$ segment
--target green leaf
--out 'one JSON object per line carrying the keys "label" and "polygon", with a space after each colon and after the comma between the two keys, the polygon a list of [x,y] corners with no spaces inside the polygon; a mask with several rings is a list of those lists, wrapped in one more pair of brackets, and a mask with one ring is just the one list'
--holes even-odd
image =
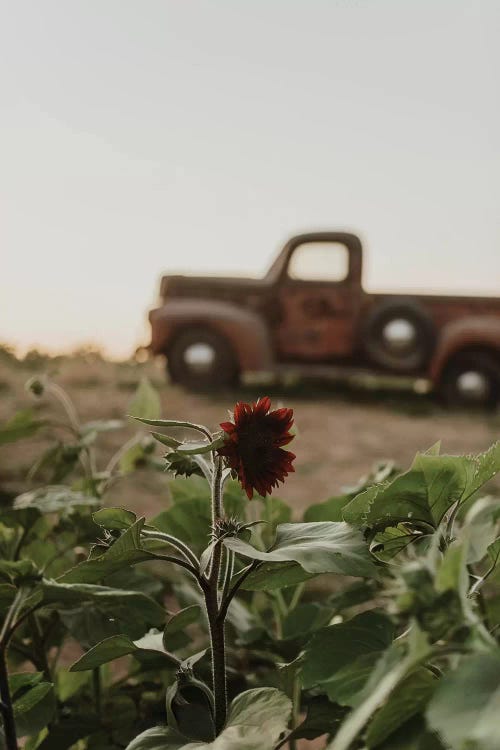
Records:
{"label": "green leaf", "polygon": [[304,514],[304,522],[310,522],[333,521],[338,522],[343,521],[343,508],[351,501],[353,496],[349,494],[332,497],[324,502],[311,505],[307,508]]}
{"label": "green leaf", "polygon": [[118,620],[123,619],[137,620],[144,624],[153,625],[162,625],[165,619],[165,613],[163,607],[144,593],[89,584],[72,583],[61,583],[57,581],[44,580],[41,585],[43,606],[57,604],[59,608],[64,607],[73,608],[78,605],[87,604],[108,614]]}
{"label": "green leaf", "polygon": [[93,432],[100,433],[112,431],[115,431],[124,427],[124,424],[123,420],[115,419],[110,419],[106,420],[98,420],[85,423],[79,428],[82,435]]}
{"label": "green leaf", "polygon": [[139,735],[127,746],[126,750],[181,750],[185,749],[193,750],[206,747],[205,745],[198,743],[186,743],[186,739],[181,737],[174,731],[170,728],[165,726],[158,726],[147,730]]}
{"label": "green leaf", "polygon": [[137,520],[136,514],[131,511],[120,508],[103,508],[93,514],[93,518],[96,523],[106,529],[113,530],[125,530],[134,524]]}
{"label": "green leaf", "polygon": [[68,670],[59,668],[56,675],[56,690],[58,698],[63,703],[67,701],[75,695],[80,692],[81,689],[88,685],[91,675],[87,672],[80,672],[72,673]]}
{"label": "green leaf", "polygon": [[176,448],[182,444],[179,440],[164,434],[152,431],[151,434],[156,440],[162,444],[175,450]]}
{"label": "green leaf", "polygon": [[116,635],[103,640],[88,651],[70,667],[70,672],[75,672],[93,669],[123,656],[132,654],[137,657],[155,655],[160,655],[165,661],[165,666],[178,666],[179,662],[166,652],[162,644],[162,633],[150,633],[135,642],[126,635]]}
{"label": "green leaf", "polygon": [[6,579],[15,584],[18,585],[29,583],[31,584],[36,582],[42,577],[40,572],[31,560],[25,559],[23,560],[14,561],[6,560],[0,560],[0,578]]}
{"label": "green leaf", "polygon": [[302,682],[305,689],[320,686],[330,699],[339,703],[350,705],[352,697],[357,694],[366,681],[376,661],[382,653],[391,643],[394,636],[394,624],[384,615],[375,611],[369,611],[360,614],[345,622],[325,627],[315,633],[305,648],[302,671]]}
{"label": "green leaf", "polygon": [[260,564],[256,570],[250,573],[242,585],[242,589],[250,591],[271,590],[281,589],[298,584],[313,578],[315,574],[308,573],[297,563],[292,562],[282,563],[269,562]]}
{"label": "green leaf", "polygon": [[205,427],[188,421],[180,420],[169,420],[153,418],[141,418],[130,413],[130,416],[140,422],[147,425],[168,428],[191,428],[203,433],[208,437],[209,433]]}
{"label": "green leaf", "polygon": [[358,495],[344,508],[343,515],[345,520],[355,525],[383,529],[389,526],[396,526],[400,523],[408,523],[413,525],[436,528],[447,510],[464,497],[475,470],[474,460],[470,457],[438,456],[418,453],[410,470],[391,481],[372,486]]}
{"label": "green leaf", "polygon": [[468,496],[473,494],[500,471],[500,441],[497,441],[486,451],[473,457],[475,468],[472,478],[469,483],[468,490]]}
{"label": "green leaf", "polygon": [[500,517],[500,500],[496,498],[485,497],[476,501],[467,513],[460,536],[467,539],[468,549],[467,561],[469,564],[477,562],[481,560],[486,556],[488,549],[497,539],[500,535],[500,530],[498,524],[498,520]]}
{"label": "green leaf", "polygon": [[[209,540],[211,525],[211,509],[209,493],[204,482],[203,487],[203,493],[194,492],[191,496],[176,500],[171,507],[162,512],[151,521],[151,525],[159,530],[172,535],[189,545],[195,554],[199,555],[205,548]],[[179,480],[187,484],[191,483],[192,477],[188,480]]]}
{"label": "green leaf", "polygon": [[121,570],[122,568],[156,558],[153,553],[142,549],[140,535],[146,519],[140,518],[122,534],[119,539],[98,558],[86,560],[68,571],[58,579],[58,583],[97,583],[103,580],[108,576]]}
{"label": "green leaf", "polygon": [[416,715],[405,723],[388,737],[383,743],[377,746],[377,750],[450,750],[449,746],[443,746],[436,735],[428,730],[425,720],[424,715]]}
{"label": "green leaf", "polygon": [[18,675],[12,675],[10,681],[13,698],[13,708],[18,736],[34,735],[43,729],[52,719],[56,705],[55,696],[52,683],[42,681],[42,675],[38,673],[26,675],[22,673]]}
{"label": "green leaf", "polygon": [[289,740],[305,739],[310,740],[325,734],[329,734],[334,735],[345,714],[345,709],[337,705],[331,703],[328,699],[323,696],[315,696],[307,706],[307,715],[303,722],[288,735]]}
{"label": "green leaf", "polygon": [[403,523],[395,527],[389,526],[376,533],[371,541],[370,548],[371,553],[380,561],[387,562],[393,559],[407,548],[409,544],[419,542],[423,538],[427,539],[427,536],[420,533],[412,533]]}
{"label": "green leaf", "polygon": [[36,419],[33,414],[32,410],[23,410],[14,415],[11,419],[4,423],[0,428],[0,445],[18,441],[25,438],[30,437],[35,434],[38,430],[46,424],[45,420]]}
{"label": "green leaf", "polygon": [[164,628],[163,641],[165,648],[171,650],[175,650],[178,646],[175,645],[177,636],[181,634],[184,635],[185,628],[194,623],[199,622],[202,616],[202,611],[200,606],[195,604],[187,607],[173,615]]}
{"label": "green leaf", "polygon": [[186,742],[168,727],[158,727],[148,730],[137,737],[129,744],[126,750],[269,750],[274,747],[281,735],[286,729],[291,711],[291,702],[284,694],[274,688],[259,688],[240,693],[231,705],[226,725],[221,734],[212,742]]}
{"label": "green leaf", "polygon": [[220,436],[208,442],[192,441],[187,441],[177,446],[176,453],[183,455],[199,455],[211,452],[222,446],[225,441],[224,437]]}
{"label": "green leaf", "polygon": [[306,573],[315,574],[330,572],[353,576],[368,577],[374,575],[376,569],[372,562],[365,542],[361,533],[344,522],[321,522],[308,524],[301,523],[293,524],[282,524],[277,527],[276,539],[270,551],[260,551],[237,537],[226,537],[223,542],[225,546],[243,557],[266,562],[297,562]]}
{"label": "green leaf", "polygon": [[57,513],[62,512],[67,513],[78,507],[91,506],[95,506],[101,504],[97,498],[75,491],[64,485],[51,485],[24,493],[16,497],[13,504],[14,509],[18,510],[30,508],[35,508],[42,513]]}
{"label": "green leaf", "polygon": [[300,603],[286,615],[282,622],[282,636],[284,640],[295,639],[302,638],[325,626],[331,618],[333,614],[333,608],[314,602]]}
{"label": "green leaf", "polygon": [[442,678],[426,712],[426,717],[429,724],[450,746],[460,748],[470,748],[470,750],[498,750],[499,742],[499,730],[498,715],[500,703],[500,650],[497,649],[488,653],[480,653],[464,657],[457,668]]}
{"label": "green leaf", "polygon": [[369,726],[365,741],[370,749],[377,747],[408,720],[423,711],[438,683],[436,677],[428,670],[422,667],[407,676],[390,696],[387,702],[377,713]]}
{"label": "green leaf", "polygon": [[385,702],[394,690],[407,675],[428,658],[430,650],[425,634],[413,623],[405,642],[395,641],[381,656],[362,690],[356,697],[354,710],[348,714],[335,737],[334,741],[328,744],[326,750],[349,750],[353,742],[373,715]]}
{"label": "green leaf", "polygon": [[146,377],[142,377],[136,392],[129,405],[128,409],[128,413],[133,415],[138,418],[150,420],[154,420],[158,418],[161,412],[161,403],[159,394]]}

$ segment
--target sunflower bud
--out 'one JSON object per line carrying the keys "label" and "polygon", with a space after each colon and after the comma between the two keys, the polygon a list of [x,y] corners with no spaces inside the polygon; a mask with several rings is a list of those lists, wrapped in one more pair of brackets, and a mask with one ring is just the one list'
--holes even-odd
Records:
{"label": "sunflower bud", "polygon": [[215,738],[214,705],[213,693],[205,683],[195,677],[191,668],[182,666],[178,671],[175,682],[168,688],[166,696],[166,708],[168,725],[188,739],[196,741],[210,742]]}
{"label": "sunflower bud", "polygon": [[36,397],[41,397],[44,393],[46,386],[46,382],[45,378],[34,376],[27,381],[25,387],[26,390]]}

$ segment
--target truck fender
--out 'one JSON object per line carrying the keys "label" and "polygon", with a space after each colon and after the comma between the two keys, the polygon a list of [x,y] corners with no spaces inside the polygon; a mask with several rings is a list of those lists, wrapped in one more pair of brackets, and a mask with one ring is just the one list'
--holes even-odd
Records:
{"label": "truck fender", "polygon": [[240,308],[232,303],[205,299],[184,298],[169,301],[149,314],[152,331],[151,350],[155,353],[167,353],[170,344],[178,332],[192,327],[209,329],[218,333],[228,341],[236,356],[241,371],[256,371],[271,370],[275,362],[267,325],[261,315],[253,311]]}
{"label": "truck fender", "polygon": [[497,353],[500,359],[500,317],[480,315],[482,316],[469,316],[450,322],[443,327],[430,365],[429,374],[430,378],[434,384],[438,384],[447,364],[453,356],[461,351],[469,349],[486,350]]}

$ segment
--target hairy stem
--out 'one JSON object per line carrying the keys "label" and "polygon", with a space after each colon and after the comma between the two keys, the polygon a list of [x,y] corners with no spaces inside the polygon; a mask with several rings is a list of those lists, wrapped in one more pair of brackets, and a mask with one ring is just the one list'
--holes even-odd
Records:
{"label": "hairy stem", "polygon": [[143,529],[141,532],[142,537],[152,539],[156,539],[172,546],[188,560],[195,569],[199,569],[199,561],[195,555],[188,546],[174,536],[157,530],[152,531]]}
{"label": "hairy stem", "polygon": [[[219,582],[222,558],[222,545],[220,541],[214,545],[209,576],[204,589],[211,643],[213,688],[215,707],[215,725],[217,735],[221,732],[225,724],[227,711],[227,684],[225,650],[225,612],[219,610]],[[222,461],[220,457],[214,455],[214,468],[212,486],[212,521],[215,530],[217,521],[222,517]]]}
{"label": "hairy stem", "polygon": [[208,618],[211,644],[213,689],[215,708],[215,725],[217,735],[221,732],[225,724],[227,712],[227,686],[225,644],[225,620],[219,617],[218,608],[218,594],[216,585],[210,582],[206,594],[206,603]]}
{"label": "hairy stem", "polygon": [[5,648],[0,648],[0,708],[3,719],[3,724],[6,746],[7,750],[18,750],[16,731],[11,697],[8,679],[8,675],[6,661],[6,652]]}

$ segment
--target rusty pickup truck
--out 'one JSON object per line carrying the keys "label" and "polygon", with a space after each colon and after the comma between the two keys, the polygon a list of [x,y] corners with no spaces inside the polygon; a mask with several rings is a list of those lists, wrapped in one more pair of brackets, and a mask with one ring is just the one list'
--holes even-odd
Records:
{"label": "rusty pickup truck", "polygon": [[362,244],[356,235],[343,232],[317,232],[296,236],[287,242],[263,279],[226,278],[168,275],[161,278],[161,305],[149,313],[152,335],[149,347],[152,353],[166,356],[169,375],[173,381],[194,389],[235,384],[240,376],[250,373],[270,373],[278,377],[287,372],[323,376],[364,372],[374,374],[403,376],[426,383],[450,403],[496,405],[500,396],[500,298],[487,297],[368,293],[362,287]]}

